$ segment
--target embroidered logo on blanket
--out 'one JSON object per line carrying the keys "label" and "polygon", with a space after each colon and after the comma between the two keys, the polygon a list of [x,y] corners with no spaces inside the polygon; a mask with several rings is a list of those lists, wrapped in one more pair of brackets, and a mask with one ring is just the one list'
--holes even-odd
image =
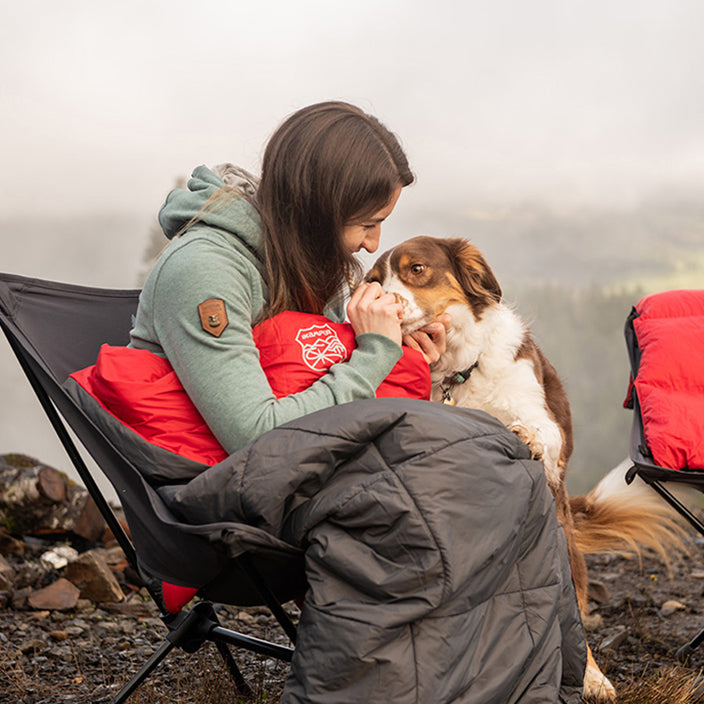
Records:
{"label": "embroidered logo on blanket", "polygon": [[326,369],[333,364],[346,360],[348,356],[348,351],[334,330],[328,324],[322,324],[300,329],[296,336],[296,341],[302,346],[302,355],[304,363],[313,370],[318,371]]}

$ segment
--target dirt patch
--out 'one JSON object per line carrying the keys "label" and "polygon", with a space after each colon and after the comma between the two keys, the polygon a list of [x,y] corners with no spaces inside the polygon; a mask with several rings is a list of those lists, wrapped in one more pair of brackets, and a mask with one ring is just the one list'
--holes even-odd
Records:
{"label": "dirt patch", "polygon": [[[587,637],[598,663],[619,691],[643,681],[656,679],[659,673],[676,667],[681,675],[698,674],[704,666],[704,645],[693,651],[681,669],[676,652],[704,629],[704,560],[702,556],[703,542],[699,537],[692,540],[690,556],[668,567],[656,558],[645,556],[642,561],[615,556],[592,556],[588,558],[590,577],[597,583],[591,593],[599,599],[592,602],[592,613],[595,623],[589,624]],[[701,695],[693,694],[689,701],[704,701]],[[653,695],[653,702],[666,701]]]}
{"label": "dirt patch", "polygon": [[[85,604],[69,612],[18,610],[8,604],[0,610],[0,704],[106,704],[159,646],[166,632],[153,605],[142,592],[134,592],[121,604],[112,606]],[[704,628],[704,565],[702,540],[693,540],[691,556],[672,565],[671,572],[653,556],[639,560],[610,556],[591,557],[588,561],[595,587],[592,613],[595,621],[587,635],[598,663],[616,686],[623,702],[696,702],[704,699],[690,687],[685,697],[675,699],[663,694],[663,680],[673,675],[681,680],[698,674],[704,663],[704,645],[694,651],[685,667],[679,667],[675,652]],[[155,704],[166,701],[178,704],[234,704],[239,699],[213,645],[209,644],[193,655],[173,650],[146,683],[130,699],[128,704]],[[286,665],[239,651],[234,656],[256,692],[258,702],[277,703],[286,676]],[[223,624],[250,634],[287,644],[271,616],[262,608],[240,609],[228,606],[220,609],[219,616]],[[286,607],[295,620],[298,611],[292,603]]]}

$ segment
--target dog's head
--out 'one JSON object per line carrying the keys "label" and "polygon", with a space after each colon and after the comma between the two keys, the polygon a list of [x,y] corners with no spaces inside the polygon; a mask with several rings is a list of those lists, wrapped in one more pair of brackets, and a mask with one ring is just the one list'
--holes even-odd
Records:
{"label": "dog's head", "polygon": [[365,276],[365,281],[378,281],[386,292],[395,294],[403,307],[402,329],[405,334],[420,328],[432,321],[454,304],[468,305],[478,321],[486,307],[501,302],[502,293],[498,282],[489,266],[479,250],[467,240],[458,238],[436,238],[420,236],[408,240],[381,255],[372,268]]}

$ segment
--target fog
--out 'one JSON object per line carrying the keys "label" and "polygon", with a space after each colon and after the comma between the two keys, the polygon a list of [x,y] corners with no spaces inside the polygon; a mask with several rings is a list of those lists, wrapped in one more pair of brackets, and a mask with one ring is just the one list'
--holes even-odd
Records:
{"label": "fog", "polygon": [[[500,222],[516,228],[516,213],[540,211],[564,224],[609,213],[620,219],[657,201],[699,203],[704,177],[704,48],[701,41],[704,5],[696,0],[569,0],[436,2],[360,0],[352,4],[326,0],[186,3],[129,0],[116,4],[69,0],[59,3],[31,0],[0,7],[0,60],[2,159],[0,178],[0,270],[100,286],[134,286],[154,215],[171,185],[198,165],[233,161],[257,173],[263,144],[282,119],[295,109],[319,100],[344,99],[371,111],[401,137],[417,178],[384,228],[382,247],[421,232],[446,235],[446,228],[481,223],[479,243],[491,250],[500,272],[517,270],[516,262],[537,256],[527,235],[524,250],[501,247],[486,224]],[[0,388],[4,401],[0,424],[0,452],[21,450],[61,464],[64,460],[38,424],[23,383],[4,348],[0,352]],[[556,241],[576,230],[561,226],[549,234]],[[644,230],[626,229],[637,238]],[[577,228],[588,241],[590,231]]]}
{"label": "fog", "polygon": [[695,0],[547,1],[437,2],[361,0],[353,4],[329,1],[235,3],[217,0],[204,7],[194,3],[133,0],[116,4],[70,0],[60,3],[30,0],[5,6],[0,27],[0,65],[3,95],[0,125],[3,136],[2,211],[4,216],[79,214],[97,211],[152,213],[173,179],[198,164],[230,160],[257,171],[262,144],[286,113],[311,102],[333,98],[349,100],[376,114],[402,138],[419,179],[412,202],[478,203],[541,197],[555,203],[631,202],[657,189],[701,183],[704,167],[702,42],[704,6]]}

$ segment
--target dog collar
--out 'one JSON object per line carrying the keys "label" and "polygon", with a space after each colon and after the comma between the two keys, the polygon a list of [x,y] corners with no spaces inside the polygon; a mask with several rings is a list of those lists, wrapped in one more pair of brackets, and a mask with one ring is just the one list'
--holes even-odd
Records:
{"label": "dog collar", "polygon": [[451,386],[461,384],[466,382],[470,377],[472,372],[476,369],[478,365],[478,360],[472,365],[463,371],[457,372],[454,373],[445,378],[443,383]]}
{"label": "dog collar", "polygon": [[442,403],[449,405],[455,405],[455,401],[452,397],[451,390],[453,386],[459,385],[465,383],[470,377],[472,373],[478,366],[478,360],[475,363],[465,370],[451,374],[444,379],[441,387],[443,394]]}

